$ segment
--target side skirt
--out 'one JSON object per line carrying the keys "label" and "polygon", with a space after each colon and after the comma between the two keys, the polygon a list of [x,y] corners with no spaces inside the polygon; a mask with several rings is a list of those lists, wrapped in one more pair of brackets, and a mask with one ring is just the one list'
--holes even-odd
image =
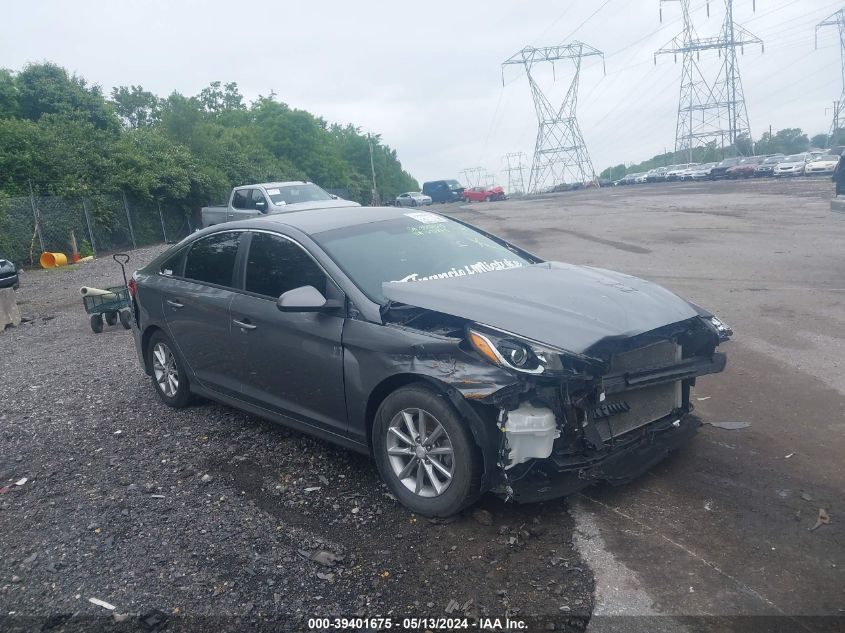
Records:
{"label": "side skirt", "polygon": [[219,393],[191,382],[191,392],[197,395],[235,408],[304,433],[357,452],[370,456],[370,451],[368,445],[356,441],[350,438],[312,425],[267,409],[249,403],[237,398]]}

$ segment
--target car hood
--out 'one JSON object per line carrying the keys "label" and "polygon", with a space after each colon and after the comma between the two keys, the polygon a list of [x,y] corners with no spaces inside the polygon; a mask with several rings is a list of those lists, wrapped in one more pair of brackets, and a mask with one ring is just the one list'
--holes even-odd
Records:
{"label": "car hood", "polygon": [[839,161],[813,161],[806,164],[809,167],[824,167],[826,168],[831,167],[835,167]]}
{"label": "car hood", "polygon": [[680,321],[695,317],[698,313],[688,302],[660,286],[638,278],[607,270],[555,262],[544,262],[523,267],[443,279],[409,282],[392,282],[383,284],[383,295],[390,300],[467,319],[576,353],[583,353],[598,342],[608,338],[635,336]]}
{"label": "car hood", "polygon": [[346,207],[360,207],[360,203],[342,199],[329,200],[295,203],[283,205],[274,205],[270,214],[281,213],[286,213],[294,211]]}

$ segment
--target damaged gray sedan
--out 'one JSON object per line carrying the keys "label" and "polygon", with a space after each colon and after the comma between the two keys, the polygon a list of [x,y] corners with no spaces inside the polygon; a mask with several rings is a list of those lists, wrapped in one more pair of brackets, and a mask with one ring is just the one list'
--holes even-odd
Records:
{"label": "damaged gray sedan", "polygon": [[712,314],[647,281],[602,269],[545,261],[491,234],[439,214],[391,208],[305,210],[222,225],[195,233],[135,273],[130,284],[134,308],[134,331],[139,357],[158,397],[170,407],[186,407],[195,393],[372,455],[383,479],[402,504],[422,515],[445,516],[461,510],[487,491],[528,503],[563,496],[599,481],[621,484],[638,476],[692,437],[700,423],[691,414],[690,392],[698,376],[723,371],[726,357],[715,349],[733,333]]}

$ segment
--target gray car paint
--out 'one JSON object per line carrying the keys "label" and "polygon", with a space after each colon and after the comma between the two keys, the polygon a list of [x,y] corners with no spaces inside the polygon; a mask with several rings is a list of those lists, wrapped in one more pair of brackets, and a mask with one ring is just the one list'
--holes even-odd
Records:
{"label": "gray car paint", "polygon": [[606,270],[554,262],[546,262],[523,267],[465,276],[416,282],[394,282],[383,284],[383,295],[391,300],[460,317],[488,325],[572,352],[582,354],[604,339],[616,337],[632,337],[672,323],[682,321],[698,314],[689,303],[660,286],[638,278]]}
{"label": "gray car paint", "polygon": [[[227,230],[271,231],[292,239],[305,248],[336,283],[346,308],[334,314],[314,314],[296,325],[301,331],[283,332],[292,323],[266,297],[259,306],[243,299],[250,294],[235,288],[222,289],[159,273],[163,262],[198,239],[221,230],[218,226],[193,234],[133,275],[137,283],[134,332],[137,350],[147,373],[144,342],[157,327],[175,338],[180,326],[167,312],[166,297],[212,302],[228,314],[227,324],[208,328],[200,311],[182,325],[189,338],[176,343],[194,392],[362,452],[369,452],[368,425],[381,398],[408,381],[424,381],[436,386],[463,415],[481,449],[484,463],[483,489],[497,470],[499,434],[493,418],[494,402],[513,397],[530,387],[523,376],[489,363],[462,345],[462,339],[384,321],[379,305],[367,298],[309,236],[321,231],[394,217],[400,210],[362,207],[354,215],[340,210],[318,210],[259,218],[225,225]],[[574,352],[608,336],[623,336],[704,313],[661,287],[618,273],[563,264],[547,263],[528,267],[461,277],[457,279],[388,285],[388,297],[415,305],[427,302],[429,309],[479,320]],[[261,330],[249,349],[261,351],[258,359],[243,343],[251,338],[231,325],[234,317],[255,319]],[[274,378],[294,365],[297,369],[298,393],[286,392]],[[205,380],[187,356],[198,356]],[[499,281],[509,285],[509,293],[495,291]],[[488,302],[482,311],[472,306],[475,299]],[[244,257],[239,255],[235,277],[242,272]],[[216,354],[218,367],[209,367],[210,354]],[[201,349],[183,353],[186,342]],[[449,300],[438,299],[438,287],[448,294]],[[536,310],[540,326],[530,326]],[[526,319],[526,305],[532,310],[532,320]],[[515,297],[520,285],[525,299]],[[642,310],[643,314],[624,314],[630,310]],[[504,310],[501,320],[492,310]],[[486,409],[471,405],[488,402]]]}

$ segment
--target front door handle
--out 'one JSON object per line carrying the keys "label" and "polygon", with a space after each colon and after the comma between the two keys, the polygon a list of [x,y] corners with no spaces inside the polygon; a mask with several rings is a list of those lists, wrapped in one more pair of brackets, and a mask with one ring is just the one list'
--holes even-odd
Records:
{"label": "front door handle", "polygon": [[166,300],[166,303],[170,306],[176,309],[184,308],[184,304],[171,300]]}
{"label": "front door handle", "polygon": [[258,327],[252,324],[247,321],[241,321],[233,319],[233,323],[237,326],[244,330],[248,330],[249,331],[254,330]]}

